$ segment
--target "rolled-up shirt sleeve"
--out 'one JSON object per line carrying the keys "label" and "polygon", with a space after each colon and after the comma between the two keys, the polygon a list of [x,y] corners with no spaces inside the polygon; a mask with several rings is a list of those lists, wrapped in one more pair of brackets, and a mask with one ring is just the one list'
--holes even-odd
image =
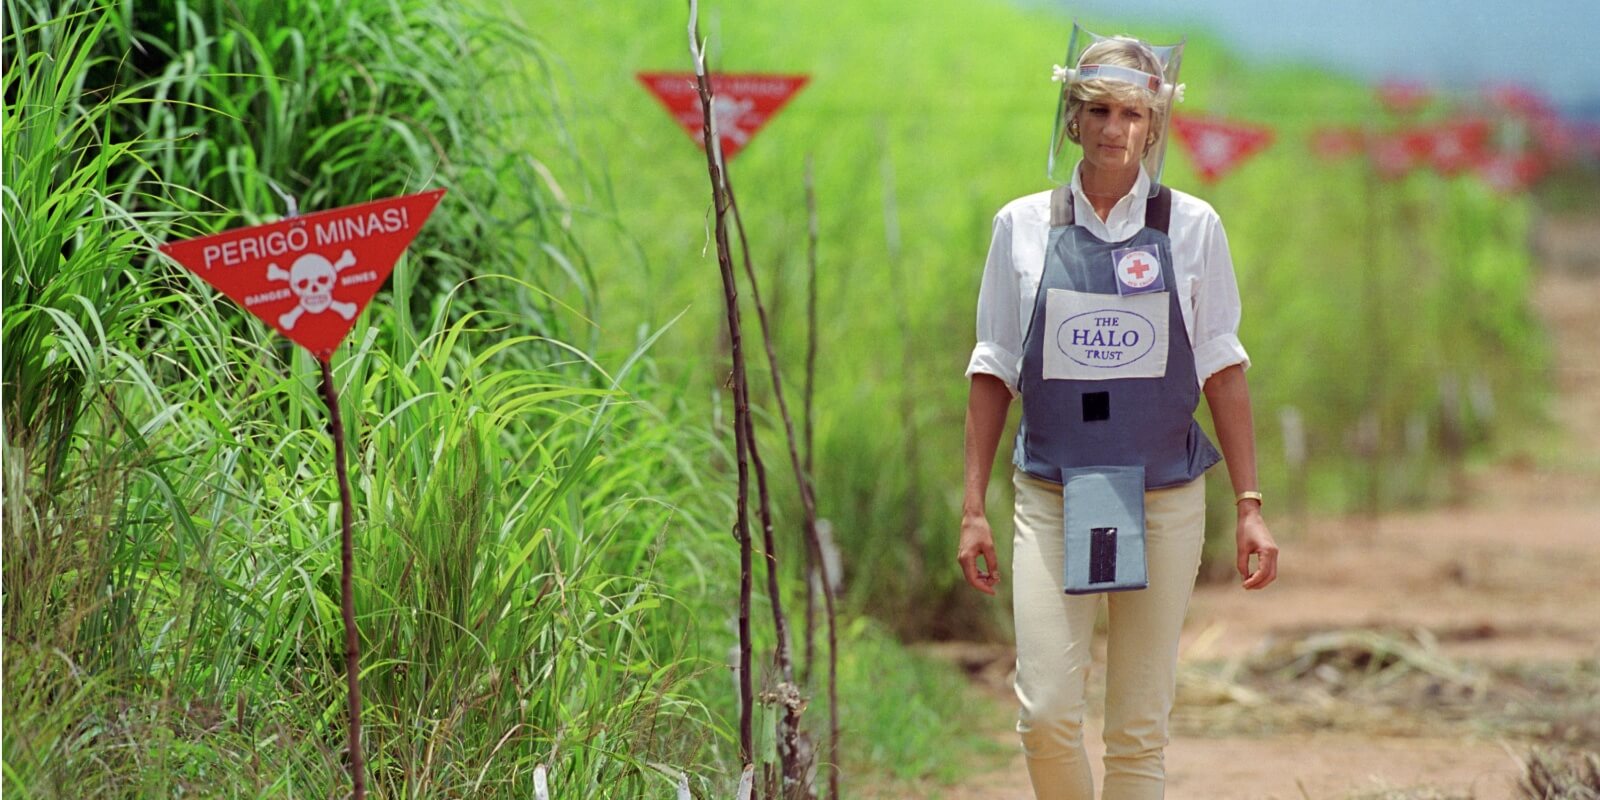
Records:
{"label": "rolled-up shirt sleeve", "polygon": [[1219,218],[1212,216],[1205,227],[1205,241],[1202,254],[1204,260],[1195,298],[1195,340],[1194,353],[1197,377],[1201,388],[1214,373],[1239,363],[1246,370],[1250,365],[1249,358],[1237,334],[1241,316],[1241,306],[1236,278],[1226,236]]}
{"label": "rolled-up shirt sleeve", "polygon": [[966,373],[968,378],[977,373],[994,375],[1004,382],[1013,395],[1017,394],[1017,382],[1021,349],[1019,278],[1012,262],[1012,221],[1007,213],[996,214],[993,226],[993,236],[986,261],[978,298],[976,318],[976,343],[971,355]]}

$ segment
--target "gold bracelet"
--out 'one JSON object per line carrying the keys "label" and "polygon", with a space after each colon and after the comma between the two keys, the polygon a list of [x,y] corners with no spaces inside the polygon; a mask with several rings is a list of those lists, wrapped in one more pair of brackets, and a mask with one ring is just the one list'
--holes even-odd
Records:
{"label": "gold bracelet", "polygon": [[1248,499],[1254,499],[1259,503],[1263,501],[1263,496],[1261,492],[1257,491],[1244,491],[1237,494],[1235,502],[1236,505],[1241,502]]}

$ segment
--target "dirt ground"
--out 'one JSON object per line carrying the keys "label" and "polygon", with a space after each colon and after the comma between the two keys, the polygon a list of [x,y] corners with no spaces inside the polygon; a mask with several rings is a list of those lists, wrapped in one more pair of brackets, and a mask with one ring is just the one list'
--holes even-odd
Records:
{"label": "dirt ground", "polygon": [[[1600,696],[1592,665],[1600,661],[1600,268],[1573,267],[1541,274],[1534,300],[1555,341],[1555,413],[1563,427],[1565,446],[1549,457],[1520,459],[1473,476],[1468,505],[1378,518],[1314,519],[1291,537],[1281,535],[1280,580],[1265,592],[1245,592],[1233,584],[1202,585],[1193,596],[1182,644],[1180,697],[1167,758],[1169,800],[1338,800],[1409,787],[1432,786],[1440,797],[1513,798],[1521,759],[1533,738],[1487,722],[1517,691],[1497,684],[1512,664],[1536,681],[1580,667],[1581,680],[1571,697]],[[1330,666],[1310,667],[1305,680],[1265,690],[1240,665],[1261,657],[1268,647],[1319,631],[1382,630],[1403,638],[1418,630],[1427,653],[1447,672],[1422,676],[1415,699],[1392,688],[1366,699],[1325,690],[1314,675],[1339,684],[1342,674]],[[994,739],[1015,747],[1008,649],[953,646],[942,653],[965,664],[996,702]],[[913,796],[954,800],[1030,800],[1032,796],[1020,752],[1006,767],[954,787],[920,787]],[[1457,667],[1480,676],[1470,703],[1448,723],[1428,722],[1432,698]],[[1209,707],[1193,705],[1195,676],[1232,672],[1234,692],[1252,695],[1251,703],[1233,704],[1225,725]],[[1098,777],[1101,752],[1095,698],[1087,738]],[[1558,231],[1565,236],[1600,234],[1600,223],[1590,222],[1591,231]],[[1295,705],[1298,723],[1287,724],[1283,704]],[[1090,685],[1103,686],[1102,673]]]}

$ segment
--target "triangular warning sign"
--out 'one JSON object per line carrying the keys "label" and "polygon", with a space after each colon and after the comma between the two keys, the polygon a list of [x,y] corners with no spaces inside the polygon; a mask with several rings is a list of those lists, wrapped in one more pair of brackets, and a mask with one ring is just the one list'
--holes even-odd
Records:
{"label": "triangular warning sign", "polygon": [[1460,118],[1437,125],[1431,132],[1428,143],[1428,162],[1436,170],[1446,175],[1453,175],[1472,168],[1483,160],[1491,136],[1491,126],[1487,120],[1472,118]]}
{"label": "triangular warning sign", "polygon": [[1366,136],[1361,129],[1354,127],[1322,127],[1313,132],[1310,137],[1311,150],[1321,159],[1332,161],[1357,155],[1362,151]]}
{"label": "triangular warning sign", "polygon": [[1555,111],[1548,100],[1540,93],[1525,86],[1508,83],[1504,83],[1486,87],[1483,94],[1491,104],[1507,114],[1527,120],[1550,117],[1555,115]]}
{"label": "triangular warning sign", "polygon": [[1434,148],[1432,131],[1416,128],[1405,128],[1368,138],[1369,157],[1374,168],[1379,176],[1386,179],[1397,179],[1428,162]]}
{"label": "triangular warning sign", "polygon": [[276,222],[163,245],[160,250],[324,361],[345,337],[446,191],[442,189],[292,217]]}
{"label": "triangular warning sign", "polygon": [[1179,141],[1191,158],[1199,175],[1204,181],[1213,182],[1271,143],[1273,136],[1269,128],[1222,120],[1174,116],[1171,123]]}
{"label": "triangular warning sign", "polygon": [[1526,190],[1541,177],[1542,166],[1536,157],[1520,153],[1498,153],[1485,156],[1476,167],[1476,173],[1493,188],[1501,193],[1510,194],[1518,193]]}
{"label": "triangular warning sign", "polygon": [[[747,74],[712,74],[711,81],[713,112],[724,158],[731,160],[754,136],[810,79],[804,75]],[[638,73],[636,77],[660,102],[697,144],[704,148],[704,120],[695,74],[686,73]]]}
{"label": "triangular warning sign", "polygon": [[1414,114],[1426,107],[1433,98],[1434,92],[1424,84],[1412,81],[1398,80],[1386,80],[1377,87],[1376,94],[1381,104],[1390,112],[1402,115]]}

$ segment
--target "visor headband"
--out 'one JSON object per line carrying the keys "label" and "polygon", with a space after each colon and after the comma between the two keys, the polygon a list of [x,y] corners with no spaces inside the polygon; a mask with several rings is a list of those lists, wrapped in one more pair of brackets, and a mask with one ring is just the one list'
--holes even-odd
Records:
{"label": "visor headband", "polygon": [[[1108,64],[1088,64],[1073,70],[1057,65],[1053,69],[1052,81],[1066,84],[1095,79],[1118,81],[1146,89],[1164,100],[1169,92],[1163,92],[1164,85],[1161,77],[1132,68]],[[1182,103],[1184,92],[1184,85],[1180,84],[1171,88],[1172,99]]]}
{"label": "visor headband", "polygon": [[1135,69],[1118,65],[1104,64],[1081,65],[1077,71],[1076,80],[1081,81],[1097,79],[1114,80],[1138,86],[1154,93],[1159,93],[1162,82],[1161,77]]}

